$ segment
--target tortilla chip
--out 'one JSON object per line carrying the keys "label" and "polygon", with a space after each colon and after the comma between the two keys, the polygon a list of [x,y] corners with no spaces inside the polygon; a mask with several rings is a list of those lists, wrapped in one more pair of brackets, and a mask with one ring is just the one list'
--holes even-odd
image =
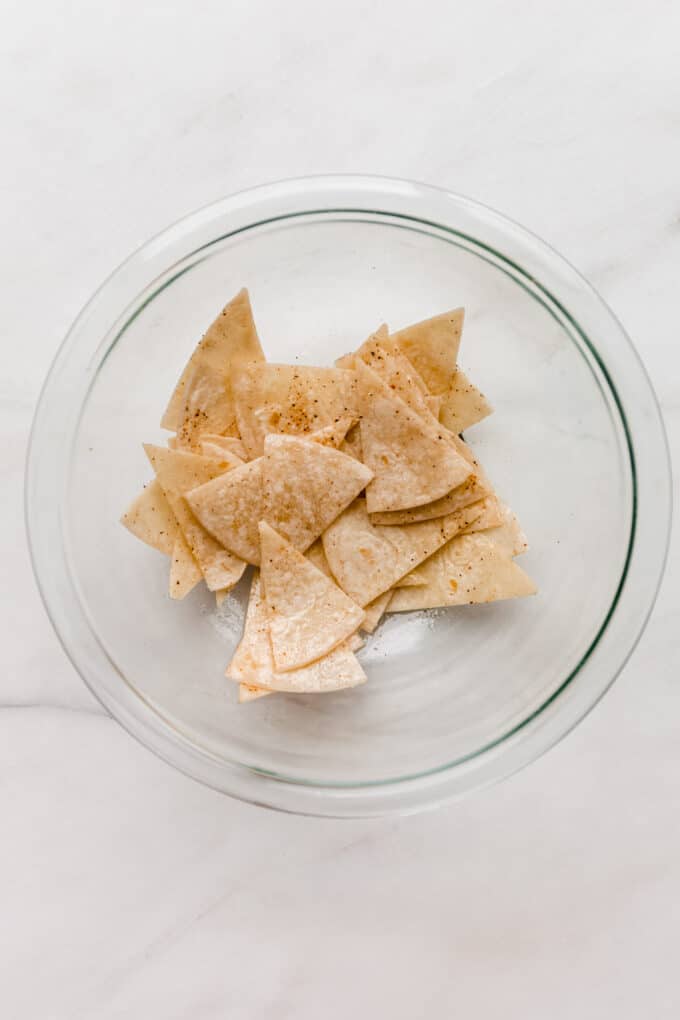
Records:
{"label": "tortilla chip", "polygon": [[188,493],[187,500],[194,514],[206,530],[224,546],[246,562],[259,565],[260,551],[258,523],[263,517],[264,510],[263,487],[263,457],[243,464],[214,480],[199,487]]}
{"label": "tortilla chip", "polygon": [[368,512],[408,509],[431,502],[462,483],[471,473],[471,467],[448,440],[448,434],[437,425],[426,422],[389,389],[361,360],[357,358],[356,371],[362,416],[360,426],[364,462],[375,475],[366,490]]}
{"label": "tortilla chip", "polygon": [[204,433],[200,438],[198,445],[198,452],[203,456],[215,458],[220,458],[226,455],[233,457],[237,457],[240,461],[244,462],[248,460],[248,456],[240,438],[209,433]]}
{"label": "tortilla chip", "polygon": [[371,344],[378,343],[389,344],[389,330],[387,324],[382,324],[376,331],[369,335],[368,339],[361,344],[355,351],[352,351],[336,359],[334,363],[335,367],[353,371],[355,366],[355,360],[357,356],[361,356],[367,351]]}
{"label": "tortilla chip", "polygon": [[177,432],[181,445],[192,445],[203,432],[223,434],[236,418],[231,380],[242,364],[265,361],[256,330],[247,290],[243,289],[231,301],[212,324],[195,349],[177,384],[161,422],[161,427]]}
{"label": "tortilla chip", "polygon": [[482,511],[480,506],[468,507],[446,517],[404,527],[375,526],[370,522],[364,499],[357,499],[324,533],[322,538],[325,555],[335,578],[344,591],[358,604],[365,606],[394,585],[472,521]]}
{"label": "tortilla chip", "polygon": [[182,420],[176,434],[177,449],[194,449],[203,432],[219,430],[229,424],[229,416],[234,413],[233,402],[228,394],[229,383],[222,371],[217,371],[208,365],[196,364],[185,375],[183,388],[184,400]]}
{"label": "tortilla chip", "polygon": [[328,577],[334,580],[333,576],[324,553],[322,541],[319,538],[306,552],[306,557],[314,566]]}
{"label": "tortilla chip", "polygon": [[275,669],[281,672],[300,668],[326,655],[358,629],[364,618],[364,612],[334,582],[317,569],[297,550],[263,520],[260,525],[261,558],[262,562],[261,577],[269,618],[269,630]]}
{"label": "tortilla chip", "polygon": [[276,692],[252,685],[242,683],[239,684],[238,701],[240,703],[245,703],[253,701]]}
{"label": "tortilla chip", "polygon": [[305,435],[335,423],[340,419],[356,415],[353,373],[337,369],[294,365],[257,364],[244,367],[234,382],[236,416],[242,440],[249,456],[253,458],[262,455],[265,435],[272,433]]}
{"label": "tortilla chip", "polygon": [[263,485],[264,489],[264,518],[277,532],[297,549],[304,552],[357,496],[372,478],[370,470],[354,459],[331,447],[327,447],[303,437],[272,434],[266,437],[264,447]]}
{"label": "tortilla chip", "polygon": [[245,561],[224,547],[207,532],[194,515],[184,498],[168,492],[167,497],[190,549],[199,566],[210,592],[224,589],[231,590],[242,576],[247,565]]}
{"label": "tortilla chip", "polygon": [[426,577],[420,568],[416,568],[397,582],[394,587],[396,588],[407,587],[413,587],[425,584],[428,582]]}
{"label": "tortilla chip", "polygon": [[356,686],[365,682],[366,676],[354,655],[344,643],[322,658],[300,669],[284,672],[275,672],[269,633],[269,617],[262,590],[259,572],[254,572],[243,637],[225,674],[232,679],[262,688],[299,693],[322,693]]}
{"label": "tortilla chip", "polygon": [[190,453],[146,444],[144,448],[178,524],[195,560],[198,564],[208,587],[212,591],[233,587],[243,574],[246,565],[243,559],[236,557],[219,543],[204,529],[191,510],[184,496],[189,489],[212,480],[228,471],[232,463],[241,463],[231,454],[221,460],[214,460]]}
{"label": "tortilla chip", "polygon": [[514,557],[523,553],[528,549],[527,539],[514,512],[500,500],[496,500],[498,510],[502,521],[498,526],[490,527],[484,532],[492,541],[509,555]]}
{"label": "tortilla chip", "polygon": [[413,365],[425,383],[429,392],[434,395],[443,394],[449,387],[452,375],[455,371],[464,318],[464,310],[459,308],[412,325],[391,334],[390,339],[408,359]]}
{"label": "tortilla chip", "polygon": [[[210,482],[198,487],[188,494],[189,505],[204,528],[229,550],[249,563],[260,566],[260,546],[258,524],[265,516],[263,479],[264,475],[264,459],[259,457]],[[344,418],[310,435],[308,439],[325,446],[339,445],[352,422],[352,418]]]}
{"label": "tortilla chip", "polygon": [[488,602],[535,594],[537,590],[535,584],[507,553],[483,533],[462,535],[453,539],[429,559],[423,568],[428,577],[427,586],[397,590],[390,605],[390,612],[398,612],[448,606]]}
{"label": "tortilla chip", "polygon": [[209,481],[240,465],[240,460],[231,453],[226,453],[219,458],[210,458],[184,450],[174,450],[152,444],[143,444],[144,450],[153,468],[159,483],[165,492],[174,492],[181,495]]}
{"label": "tortilla chip", "polygon": [[370,518],[372,523],[386,526],[405,525],[434,519],[442,517],[486,498],[490,492],[489,488],[481,482],[477,476],[472,474],[464,483],[442,497],[424,505],[407,510],[373,513]]}
{"label": "tortilla chip", "polygon": [[[515,535],[509,524],[507,532],[502,529],[505,519],[502,509],[503,505],[494,495],[483,499],[475,505],[482,510],[473,522],[461,530],[461,534],[483,532],[491,537],[499,533],[495,544],[505,547],[509,543],[514,545]],[[427,561],[424,565],[404,577],[395,587],[408,587],[421,586],[428,583],[428,576],[426,571]]]}
{"label": "tortilla chip", "polygon": [[461,433],[466,429],[479,422],[492,413],[493,409],[484,396],[474,385],[460,369],[455,372],[448,390],[443,395],[439,416],[441,423],[455,434]]}
{"label": "tortilla chip", "polygon": [[393,591],[390,589],[379,596],[365,607],[365,618],[360,628],[365,632],[371,634],[374,632],[387,609],[392,597]]}
{"label": "tortilla chip", "polygon": [[358,427],[356,417],[352,415],[346,415],[339,417],[336,421],[300,438],[306,438],[326,447],[331,447],[337,449],[341,447],[350,431]]}
{"label": "tortilla chip", "polygon": [[495,496],[491,496],[483,499],[481,504],[483,508],[481,515],[464,530],[466,534],[484,531],[501,526],[504,520],[499,503]]}
{"label": "tortilla chip", "polygon": [[289,365],[278,365],[269,363],[258,371],[258,365],[246,365],[234,381],[234,388],[237,425],[249,458],[255,458],[262,455],[265,436],[276,429],[278,422],[281,418],[295,369]]}
{"label": "tortilla chip", "polygon": [[172,555],[174,544],[179,531],[177,523],[171,508],[157,479],[153,479],[142,491],[130,505],[121,518],[121,523],[134,535],[148,545],[167,555]]}
{"label": "tortilla chip", "polygon": [[425,398],[425,402],[432,415],[438,420],[439,420],[443,397],[442,396],[426,395]]}
{"label": "tortilla chip", "polygon": [[[364,646],[365,642],[358,631],[351,635],[344,643],[344,646],[351,651],[355,652],[359,650]],[[363,623],[361,628],[363,630]]]}
{"label": "tortilla chip", "polygon": [[[402,400],[419,416],[430,423],[435,429],[439,430],[438,417],[432,413],[428,404],[427,390],[423,381],[411,363],[395,345],[390,351],[381,340],[378,333],[365,342],[356,354],[355,359],[360,358],[386,385],[392,392]],[[356,359],[353,366],[356,368]]]}
{"label": "tortilla chip", "polygon": [[[188,497],[190,506],[205,528],[224,546],[249,563],[260,566],[260,534],[257,523],[264,518],[264,458],[258,457],[247,463],[193,491]],[[353,418],[343,418],[311,434],[308,439],[323,446],[336,446],[342,443]]]}
{"label": "tortilla chip", "polygon": [[[367,633],[373,633],[386,610],[393,591],[388,590],[364,608],[365,616],[360,629]],[[306,554],[308,559],[329,578],[334,579],[323,550],[322,540],[317,540]],[[415,576],[418,571],[413,571],[414,578],[412,582],[405,578],[398,584],[414,584],[425,583],[425,579],[419,581]],[[349,638],[347,644],[353,652],[357,650],[351,643],[353,639]],[[362,642],[356,647],[361,647]]]}
{"label": "tortilla chip", "polygon": [[361,443],[360,425],[356,424],[350,428],[339,448],[344,453],[362,462],[363,462],[363,453]]}
{"label": "tortilla chip", "polygon": [[372,523],[384,525],[403,525],[441,517],[493,495],[493,488],[483,468],[474,456],[468,444],[456,435],[450,434],[449,439],[459,453],[471,465],[472,473],[465,482],[443,497],[428,504],[408,510],[371,514]]}
{"label": "tortilla chip", "polygon": [[202,578],[201,570],[196,562],[186,541],[180,531],[175,541],[172,554],[169,584],[169,597],[175,600],[181,600],[199,583]]}

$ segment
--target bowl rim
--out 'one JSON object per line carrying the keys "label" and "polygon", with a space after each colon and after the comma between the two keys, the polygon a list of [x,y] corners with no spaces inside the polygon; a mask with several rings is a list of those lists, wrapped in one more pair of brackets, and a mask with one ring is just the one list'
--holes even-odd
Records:
{"label": "bowl rim", "polygon": [[[672,511],[670,456],[660,408],[644,366],[624,328],[592,285],[564,258],[539,237],[502,214],[474,200],[430,185],[388,177],[345,174],[295,178],[258,186],[227,196],[179,219],[138,248],[113,271],[85,305],[57,351],[39,395],[28,445],[25,484],[25,520],[33,573],[48,616],[67,656],[97,699],[140,742],[189,776],[242,800],[294,813],[342,817],[354,817],[418,811],[509,776],[556,744],[595,706],[617,677],[637,645],[653,607],[667,559]],[[188,236],[212,235],[190,254],[217,243],[225,234],[211,235],[217,221],[236,225],[244,218],[249,221],[229,233],[240,232],[270,221],[251,217],[254,211],[269,212],[288,209],[275,218],[288,218],[296,208],[303,214],[355,211],[409,218],[447,231],[446,219],[461,217],[519,246],[526,258],[536,257],[538,269],[547,265],[576,288],[579,299],[588,299],[590,314],[598,314],[621,346],[621,360],[613,374],[627,377],[612,383],[613,365],[605,361],[563,303],[557,301],[591,347],[613,392],[629,446],[634,492],[631,541],[621,581],[609,611],[585,657],[596,647],[623,595],[638,598],[624,642],[602,676],[594,676],[590,691],[554,710],[585,658],[544,704],[502,739],[472,755],[413,776],[353,784],[309,783],[269,773],[249,765],[225,761],[191,741],[125,680],[118,691],[98,681],[96,670],[104,665],[92,646],[84,650],[82,624],[90,626],[76,595],[63,604],[64,584],[45,558],[44,512],[37,512],[46,468],[40,454],[40,438],[49,419],[51,397],[63,386],[71,351],[116,284],[138,272],[172,278],[166,255],[175,247],[182,260],[190,257],[182,247]],[[621,399],[622,380],[625,397],[634,388],[637,429],[630,429]],[[309,201],[340,195],[347,197],[322,209]],[[440,211],[436,219],[407,214],[412,209]],[[120,679],[121,675],[91,631],[97,647]],[[61,533],[61,510],[51,522],[52,534]],[[71,424],[75,430],[90,388]],[[143,292],[131,278],[134,302]],[[637,567],[636,587],[630,582],[631,565]],[[640,535],[644,529],[647,546],[640,549]],[[546,290],[534,274],[527,277]],[[647,461],[656,453],[651,473]],[[117,309],[119,323],[126,316]]]}

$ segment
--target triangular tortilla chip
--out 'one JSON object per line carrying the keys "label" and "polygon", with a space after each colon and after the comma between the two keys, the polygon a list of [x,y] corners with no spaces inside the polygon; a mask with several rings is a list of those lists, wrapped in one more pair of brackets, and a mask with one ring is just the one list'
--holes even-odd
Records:
{"label": "triangular tortilla chip", "polygon": [[494,529],[501,526],[504,520],[499,502],[494,495],[483,499],[481,502],[483,508],[480,516],[465,529],[465,534],[480,532],[489,529]]}
{"label": "triangular tortilla chip", "polygon": [[190,549],[201,570],[209,591],[231,590],[242,576],[246,568],[246,562],[221,545],[202,526],[193,513],[184,498],[168,492],[167,497]]}
{"label": "triangular tortilla chip", "polygon": [[347,433],[340,447],[341,451],[358,460],[363,462],[363,454],[361,444],[360,424],[351,427]]}
{"label": "triangular tortilla chip", "polygon": [[281,673],[275,671],[269,634],[269,618],[261,586],[259,572],[254,572],[243,637],[225,673],[228,677],[237,681],[267,689],[300,693],[322,693],[356,686],[366,681],[366,675],[352,653],[344,643],[324,657],[300,669]]}
{"label": "triangular tortilla chip", "polygon": [[[500,500],[493,496],[489,496],[477,503],[476,507],[481,510],[478,517],[465,527],[461,529],[461,534],[472,534],[478,531],[483,531],[493,541],[496,546],[501,546],[513,556],[518,555],[510,551],[524,536],[519,526],[519,522],[508,506],[504,507]],[[413,588],[429,582],[429,577],[426,569],[429,559],[424,564],[406,575],[396,584],[394,588]],[[504,514],[504,509],[512,516],[512,520]]]}
{"label": "triangular tortilla chip", "polygon": [[260,553],[258,523],[263,517],[264,508],[263,491],[263,457],[241,465],[224,475],[195,489],[187,495],[187,500],[193,512],[204,528],[235,555],[252,564],[259,565]]}
{"label": "triangular tortilla chip", "polygon": [[439,414],[441,424],[456,434],[461,433],[466,429],[479,422],[492,413],[493,409],[484,396],[474,385],[459,368],[453,376],[449,389],[442,395],[442,402]]}
{"label": "triangular tortilla chip", "polygon": [[[354,351],[340,357],[334,362],[335,367],[351,371],[354,370],[356,358],[362,356],[368,352],[371,345],[380,343],[389,344],[389,332],[387,324],[382,324],[361,346]],[[364,358],[365,361],[370,364],[370,358]]]}
{"label": "triangular tortilla chip", "polygon": [[240,460],[231,453],[225,453],[219,458],[211,458],[184,450],[175,450],[152,444],[143,444],[144,450],[153,468],[159,483],[165,492],[174,492],[181,495],[219,476],[240,465]]}
{"label": "triangular tortilla chip", "polygon": [[192,554],[190,549],[180,531],[175,541],[172,554],[169,584],[169,594],[172,599],[181,600],[202,580],[202,573]]}
{"label": "triangular tortilla chip", "polygon": [[189,489],[212,480],[228,471],[232,463],[241,463],[231,453],[220,460],[214,460],[184,451],[171,450],[147,443],[144,448],[179,526],[195,560],[198,564],[208,587],[212,591],[232,587],[243,574],[246,564],[216,541],[202,526],[192,512],[184,496]]}
{"label": "triangular tortilla chip", "polygon": [[220,458],[226,455],[233,456],[244,462],[248,460],[246,451],[240,439],[232,436],[218,435],[210,433],[204,433],[200,438],[198,445],[198,452],[203,456],[215,458]]}
{"label": "triangular tortilla chip", "polygon": [[261,577],[269,618],[269,630],[275,667],[280,672],[300,668],[326,655],[350,636],[361,624],[364,618],[363,610],[336,585],[263,520],[260,525],[261,559]]}
{"label": "triangular tortilla chip", "polygon": [[[188,501],[192,510],[205,529],[234,554],[254,565],[260,564],[260,550],[258,524],[264,517],[264,500],[263,479],[264,459],[259,457],[198,488],[188,494]],[[353,419],[347,416],[312,434],[307,438],[324,446],[340,445]]]}
{"label": "triangular tortilla chip", "polygon": [[361,360],[357,359],[356,366],[361,412],[361,439],[364,462],[374,473],[374,477],[367,487],[367,503],[369,512],[407,509],[431,502],[462,483],[471,473],[471,467],[450,443],[446,432],[436,425],[426,422],[389,389]]}
{"label": "triangular tortilla chip", "polygon": [[483,533],[469,535],[461,535],[453,539],[429,559],[422,569],[428,574],[427,586],[396,590],[390,605],[390,612],[396,612],[475,603],[481,603],[536,594],[536,585],[508,554]]}
{"label": "triangular tortilla chip", "polygon": [[334,580],[333,576],[324,553],[322,541],[319,539],[307,550],[306,557],[314,566],[328,577]]}
{"label": "triangular tortilla chip", "polygon": [[392,597],[393,591],[390,589],[379,596],[365,607],[365,618],[360,628],[365,632],[371,634],[374,632],[387,609]]}
{"label": "triangular tortilla chip", "polygon": [[[384,613],[391,597],[392,591],[388,590],[364,608],[365,618],[361,625],[361,630],[367,633],[373,633]],[[325,556],[322,541],[317,540],[306,553],[307,558],[322,572],[328,577],[335,581]],[[360,642],[358,646],[354,648],[351,637],[347,643],[350,650],[355,651],[364,643]],[[411,583],[415,585],[422,582],[415,579]],[[406,579],[402,579],[402,583],[406,583]],[[414,576],[418,572],[414,571]]]}
{"label": "triangular tortilla chip", "polygon": [[161,423],[161,427],[177,432],[181,445],[192,445],[203,432],[224,433],[236,417],[230,380],[242,364],[265,361],[256,330],[247,290],[243,289],[226,306],[200,341],[188,362],[173,393]]}
{"label": "triangular tortilla chip", "polygon": [[330,567],[339,585],[356,603],[365,606],[395,584],[473,520],[482,511],[480,506],[468,507],[444,518],[404,527],[388,527],[371,525],[364,499],[357,499],[326,531],[322,537],[324,551]]}
{"label": "triangular tortilla chip", "polygon": [[416,568],[403,577],[395,584],[394,588],[407,587],[414,587],[428,583],[426,577],[420,568]]}
{"label": "triangular tortilla chip", "polygon": [[[476,505],[482,509],[480,515],[470,524],[462,530],[460,534],[468,534],[483,532],[512,557],[527,549],[526,540],[512,511],[493,496],[484,499]],[[407,575],[394,587],[410,587],[428,584],[427,568],[428,560],[421,567]]]}
{"label": "triangular tortilla chip", "polygon": [[[319,570],[327,577],[336,582],[325,556],[322,542],[319,538],[306,552],[306,558]],[[378,608],[377,604],[384,597],[380,595],[379,599],[365,609],[366,614],[361,626],[362,630],[370,632],[374,629],[379,619],[379,617],[370,631],[368,625],[371,621]],[[363,645],[363,641],[355,634],[346,641],[347,647],[352,651],[356,651]],[[382,616],[383,609],[380,613]]]}
{"label": "triangular tortilla chip", "polygon": [[437,500],[408,510],[374,513],[370,515],[372,523],[388,526],[399,525],[405,525],[440,518],[465,507],[478,502],[489,495],[489,490],[475,475],[471,475],[464,483]]}
{"label": "triangular tortilla chip", "polygon": [[[412,364],[399,348],[394,338],[387,338],[385,326],[368,339],[355,354],[346,356],[335,363],[355,370],[357,358],[363,360],[382,380],[392,392],[406,403],[412,410],[436,429],[440,430],[440,420],[447,430],[452,431],[455,436],[492,412],[492,408],[481,393],[460,370],[454,370],[451,376],[448,389],[441,395],[435,396],[429,394],[422,379]],[[457,501],[437,505],[435,513],[422,513],[410,519],[414,521],[430,519],[444,514],[483,497],[484,493],[475,490],[474,498],[461,504]],[[392,523],[407,523],[406,518]]]}
{"label": "triangular tortilla chip", "polygon": [[372,477],[371,471],[359,462],[335,449],[303,437],[271,434],[265,438],[263,471],[264,505],[263,518],[284,538],[300,551],[305,551],[366,486]]}
{"label": "triangular tortilla chip", "polygon": [[356,427],[356,417],[351,415],[346,415],[340,417],[335,421],[311,433],[307,434],[303,437],[313,441],[323,446],[338,449],[342,446],[349,432]]}
{"label": "triangular tortilla chip", "polygon": [[158,481],[154,478],[142,491],[130,505],[121,518],[121,523],[134,535],[148,545],[167,555],[172,555],[174,544],[179,531],[175,517]]}
{"label": "triangular tortilla chip", "polygon": [[449,387],[452,375],[455,371],[464,318],[464,310],[460,308],[439,315],[407,327],[392,334],[390,338],[413,365],[425,383],[430,393],[436,395],[444,393]]}
{"label": "triangular tortilla chip", "polygon": [[389,343],[389,330],[387,324],[383,323],[376,331],[369,335],[368,339],[357,349],[339,358],[334,362],[335,367],[350,370],[354,370],[354,359],[358,356],[363,355],[373,343]]}
{"label": "triangular tortilla chip", "polygon": [[493,494],[493,488],[483,468],[476,459],[467,443],[454,434],[450,434],[449,439],[459,453],[471,465],[472,473],[463,484],[441,498],[423,506],[408,510],[371,514],[372,523],[384,525],[402,525],[435,519],[477,502]]}
{"label": "triangular tortilla chip", "polygon": [[337,369],[290,365],[257,364],[244,367],[234,382],[237,421],[242,440],[249,456],[253,458],[262,454],[265,435],[272,433],[304,435],[335,423],[342,418],[356,416],[353,373]]}
{"label": "triangular tortilla chip", "polygon": [[253,459],[262,455],[265,436],[276,429],[282,415],[295,369],[294,366],[267,363],[267,366],[248,365],[243,368],[234,382],[234,390],[237,425],[249,458]]}
{"label": "triangular tortilla chip", "polygon": [[419,416],[430,423],[435,429],[440,430],[437,416],[433,414],[428,405],[428,394],[424,383],[411,363],[395,345],[390,351],[381,340],[378,334],[368,339],[354,356],[361,359],[386,385],[392,392],[402,400]]}
{"label": "triangular tortilla chip", "polygon": [[230,415],[234,414],[233,403],[229,389],[229,382],[221,370],[217,371],[207,364],[195,364],[185,373],[183,387],[184,401],[182,418],[176,434],[177,449],[194,449],[203,432],[219,430],[228,424]]}
{"label": "triangular tortilla chip", "polygon": [[[513,557],[521,554],[527,551],[528,547],[527,539],[514,512],[505,504],[497,499],[497,511],[500,516],[500,523],[496,526],[491,526],[483,533],[509,555]],[[472,532],[474,525],[467,530]]]}

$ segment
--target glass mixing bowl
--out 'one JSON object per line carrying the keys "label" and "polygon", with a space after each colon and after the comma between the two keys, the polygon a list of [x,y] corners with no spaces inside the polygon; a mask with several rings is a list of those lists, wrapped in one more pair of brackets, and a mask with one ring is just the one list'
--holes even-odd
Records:
{"label": "glass mixing bowl", "polygon": [[[662,574],[670,524],[670,475],[662,420],[649,380],[621,326],[587,282],[546,244],[499,214],[462,197],[405,181],[349,176],[292,180],[231,196],[178,222],[131,256],[97,292],[74,325],[52,365],[37,409],[27,469],[27,519],[35,571],[48,612],[70,658],[100,702],[139,740],[182,771],[230,795],[285,810],[324,815],[353,816],[413,811],[512,773],[563,737],[601,697],[628,658],[645,624]],[[358,655],[369,677],[364,688],[322,696],[277,695],[241,706],[223,671],[240,637],[247,591],[243,583],[219,610],[203,585],[179,604],[166,596],[168,561],[123,530],[118,516],[151,474],[141,443],[165,441],[158,420],[186,358],[214,315],[243,284],[249,287],[259,332],[269,360],[324,364],[357,345],[383,320],[396,328],[461,304],[467,308],[460,363],[492,401],[496,412],[466,435],[500,492],[515,509],[529,538],[530,550],[521,561],[540,589],[533,599],[389,616]]]}

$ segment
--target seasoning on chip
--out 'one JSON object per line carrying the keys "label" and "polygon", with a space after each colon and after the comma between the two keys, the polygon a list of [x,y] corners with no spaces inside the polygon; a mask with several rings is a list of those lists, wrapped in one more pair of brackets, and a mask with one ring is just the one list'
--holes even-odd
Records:
{"label": "seasoning on chip", "polygon": [[366,491],[368,512],[401,510],[431,502],[463,483],[471,473],[470,465],[451,444],[443,428],[423,419],[393,392],[360,358],[355,361],[363,459],[374,475]]}
{"label": "seasoning on chip", "polygon": [[232,384],[238,373],[239,366],[257,361],[265,361],[252,315],[248,291],[243,289],[225,307],[209,328],[191,356],[175,388],[161,422],[163,428],[176,432],[182,446],[193,446],[204,432],[225,433],[235,420],[235,410],[232,390]]}
{"label": "seasoning on chip", "polygon": [[261,556],[261,580],[268,614],[270,639],[276,671],[285,671],[305,666],[325,655],[352,635],[360,626],[366,614],[335,582],[320,571],[295,548],[262,520],[260,524]]}
{"label": "seasoning on chip", "polygon": [[161,425],[173,432],[165,446],[144,446],[155,475],[122,516],[121,521],[134,536],[170,558],[169,596],[181,600],[203,579],[221,607],[244,574],[253,568],[243,635],[225,674],[236,683],[238,703],[260,702],[274,692],[306,695],[344,691],[364,685],[367,677],[356,655],[386,614],[500,601],[536,593],[536,585],[514,559],[529,547],[517,517],[498,494],[462,433],[493,411],[485,396],[457,365],[464,310],[453,310],[390,333],[385,324],[331,367],[267,363],[258,337],[247,291],[242,290],[221,312],[193,352],[170,399]]}
{"label": "seasoning on chip", "polygon": [[253,576],[243,637],[232,660],[227,668],[226,675],[237,682],[270,690],[297,693],[325,693],[365,684],[366,676],[354,654],[345,644],[336,648],[327,655],[302,668],[281,673],[275,670],[269,633],[269,617],[262,592],[259,574],[257,570]]}

